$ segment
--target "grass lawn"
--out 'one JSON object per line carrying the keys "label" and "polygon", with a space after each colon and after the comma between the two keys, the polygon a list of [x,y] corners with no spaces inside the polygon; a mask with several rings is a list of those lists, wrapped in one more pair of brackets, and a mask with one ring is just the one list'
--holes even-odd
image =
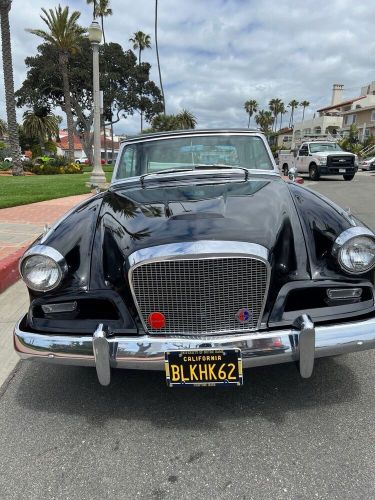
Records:
{"label": "grass lawn", "polygon": [[[40,175],[16,177],[10,177],[0,176],[0,208],[4,208],[63,197],[80,194],[89,193],[90,189],[84,184],[89,181],[90,173],[86,172],[81,174],[47,175]],[[112,171],[105,171],[107,181],[111,181]]]}

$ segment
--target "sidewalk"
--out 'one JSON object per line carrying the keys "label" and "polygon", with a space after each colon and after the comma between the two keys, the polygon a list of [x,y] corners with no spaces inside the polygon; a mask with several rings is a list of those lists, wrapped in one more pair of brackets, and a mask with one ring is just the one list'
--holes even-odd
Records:
{"label": "sidewalk", "polygon": [[18,271],[18,261],[27,247],[36,237],[42,233],[46,224],[50,225],[76,204],[91,196],[91,193],[82,195],[72,196],[9,208],[0,209],[0,293],[2,292],[19,278]]}

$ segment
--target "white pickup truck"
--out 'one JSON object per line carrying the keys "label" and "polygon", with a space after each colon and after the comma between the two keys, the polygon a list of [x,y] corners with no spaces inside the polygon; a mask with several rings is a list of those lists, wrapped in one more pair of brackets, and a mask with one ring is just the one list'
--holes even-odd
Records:
{"label": "white pickup truck", "polygon": [[308,173],[311,180],[318,181],[321,175],[343,175],[344,180],[349,181],[353,179],[358,169],[358,159],[356,155],[342,150],[338,144],[334,142],[324,141],[313,141],[309,142],[303,142],[298,150],[293,153],[289,153],[279,152],[279,168],[284,175],[288,175],[289,169],[295,168],[299,174]]}

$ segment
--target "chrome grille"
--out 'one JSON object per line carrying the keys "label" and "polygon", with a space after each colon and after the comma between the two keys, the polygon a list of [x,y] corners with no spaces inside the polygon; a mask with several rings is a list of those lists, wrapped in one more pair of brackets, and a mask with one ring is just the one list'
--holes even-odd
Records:
{"label": "chrome grille", "polygon": [[[134,296],[142,322],[147,330],[152,333],[196,335],[255,330],[258,326],[266,297],[268,278],[268,267],[266,263],[254,257],[217,257],[209,258],[180,259],[149,261],[134,267],[129,274]],[[148,315],[153,312],[162,312],[166,317],[166,326],[161,329],[153,329],[147,323]],[[242,323],[235,317],[239,310],[247,308],[250,313],[250,321]]]}

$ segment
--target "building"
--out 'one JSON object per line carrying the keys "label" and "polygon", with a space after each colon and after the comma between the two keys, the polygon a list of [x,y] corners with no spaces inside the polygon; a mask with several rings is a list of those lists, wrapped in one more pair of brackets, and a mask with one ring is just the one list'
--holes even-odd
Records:
{"label": "building", "polygon": [[[112,140],[110,135],[108,131],[106,131],[105,139],[102,131],[100,139],[101,141],[101,159],[106,160],[106,150],[107,152],[107,158],[109,163],[113,162],[112,161]],[[67,130],[64,129],[59,131],[60,142],[56,143],[57,149],[57,153],[62,155],[67,156],[68,152],[68,143]],[[74,156],[76,160],[87,156],[83,148],[81,140],[79,136],[74,135]],[[114,160],[116,160],[119,151],[120,143],[120,137],[114,136],[113,138],[113,142]]]}

